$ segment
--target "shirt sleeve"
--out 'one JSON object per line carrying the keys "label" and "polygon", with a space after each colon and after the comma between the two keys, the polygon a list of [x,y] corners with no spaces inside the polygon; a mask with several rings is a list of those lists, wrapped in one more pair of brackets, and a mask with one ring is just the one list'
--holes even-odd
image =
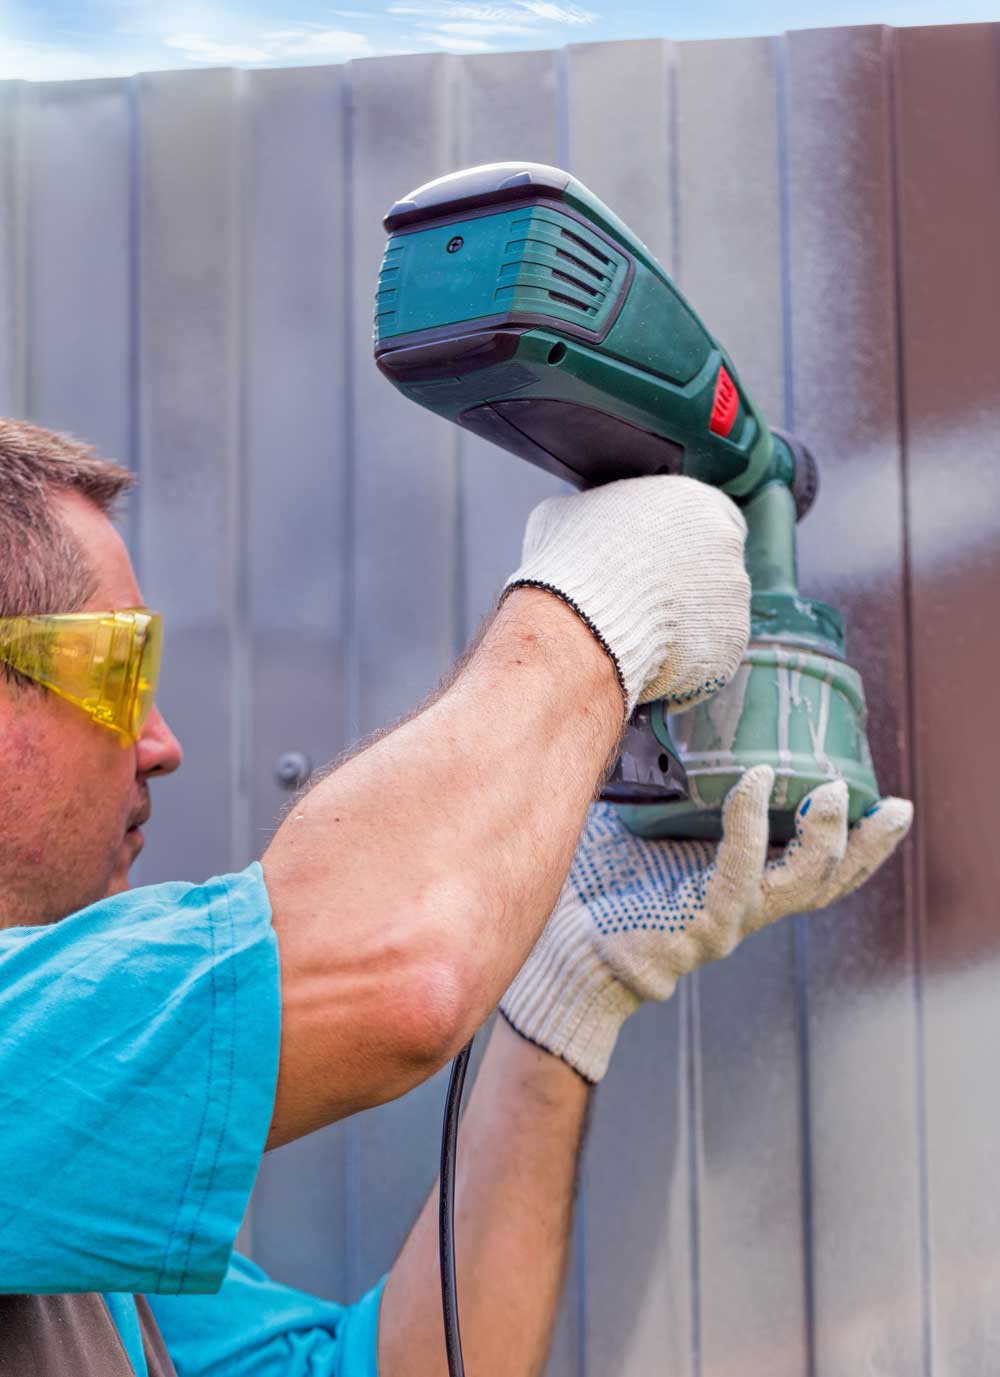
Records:
{"label": "shirt sleeve", "polygon": [[150,1296],[148,1300],[179,1377],[377,1377],[377,1337],[379,1309],[385,1277],[354,1306],[341,1306],[275,1282],[250,1260],[235,1254],[219,1293],[211,1296]]}
{"label": "shirt sleeve", "polygon": [[273,1109],[280,1035],[280,979],[277,945],[261,868],[255,863],[242,873],[210,880],[205,885],[163,884],[116,895],[48,927],[19,927],[0,932],[0,1292],[212,1292],[221,1285],[257,1171]]}

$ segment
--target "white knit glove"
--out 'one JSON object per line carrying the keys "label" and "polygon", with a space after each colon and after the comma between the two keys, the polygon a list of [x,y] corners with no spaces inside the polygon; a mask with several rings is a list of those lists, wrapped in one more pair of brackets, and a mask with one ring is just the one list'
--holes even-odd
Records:
{"label": "white knit glove", "polygon": [[884,798],[848,831],[846,784],[837,780],[814,789],[798,807],[795,838],[775,859],[768,860],[768,802],[775,774],[769,765],[748,770],[728,796],[723,811],[724,838],[720,843],[647,841],[631,835],[609,805],[592,807],[565,887],[544,932],[500,1004],[506,1019],[525,1037],[563,1059],[594,1084],[603,1077],[622,1022],[645,1001],[668,999],[681,976],[730,952],[746,936],[789,914],[825,907],[855,889],[886,860],[906,834],[912,819],[912,804],[899,798]]}
{"label": "white knit glove", "polygon": [[651,476],[621,480],[578,494],[549,498],[532,511],[526,528],[521,566],[507,583],[505,592],[519,586],[536,586],[556,593],[582,617],[615,663],[629,714],[637,703],[665,696],[677,710],[694,704],[726,683],[739,663],[748,640],[750,586],[742,558],[747,525],[735,504],[717,489],[681,476]]}

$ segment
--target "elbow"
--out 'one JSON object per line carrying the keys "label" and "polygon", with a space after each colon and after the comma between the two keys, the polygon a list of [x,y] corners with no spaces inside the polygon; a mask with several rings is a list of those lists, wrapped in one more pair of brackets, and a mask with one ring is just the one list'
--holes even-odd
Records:
{"label": "elbow", "polygon": [[487,1017],[495,1001],[482,944],[477,944],[469,915],[480,908],[473,896],[456,893],[450,885],[448,895],[437,893],[411,931],[407,961],[394,1021],[401,1055],[423,1079],[434,1072],[457,1054]]}
{"label": "elbow", "polygon": [[406,987],[397,1003],[394,1021],[400,1061],[412,1068],[415,1082],[426,1079],[457,1054],[486,1017],[488,1010],[479,991],[481,983],[472,961],[442,950],[416,958],[406,976]]}

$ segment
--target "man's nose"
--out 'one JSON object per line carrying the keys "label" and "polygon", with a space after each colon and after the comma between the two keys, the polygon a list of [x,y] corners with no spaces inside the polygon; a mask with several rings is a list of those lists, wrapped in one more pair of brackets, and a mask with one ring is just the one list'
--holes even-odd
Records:
{"label": "man's nose", "polygon": [[154,774],[168,774],[177,770],[182,762],[183,755],[181,746],[155,704],[144,726],[142,734],[136,745],[136,774],[144,777]]}

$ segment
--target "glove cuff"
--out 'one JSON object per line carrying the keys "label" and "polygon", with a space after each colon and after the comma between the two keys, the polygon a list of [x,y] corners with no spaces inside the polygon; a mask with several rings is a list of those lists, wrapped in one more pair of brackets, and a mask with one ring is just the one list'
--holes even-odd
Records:
{"label": "glove cuff", "polygon": [[621,1025],[643,1002],[624,987],[594,949],[588,936],[570,910],[563,912],[560,905],[499,1006],[512,1026],[525,1038],[567,1062],[587,1080],[595,1085],[605,1074]]}

